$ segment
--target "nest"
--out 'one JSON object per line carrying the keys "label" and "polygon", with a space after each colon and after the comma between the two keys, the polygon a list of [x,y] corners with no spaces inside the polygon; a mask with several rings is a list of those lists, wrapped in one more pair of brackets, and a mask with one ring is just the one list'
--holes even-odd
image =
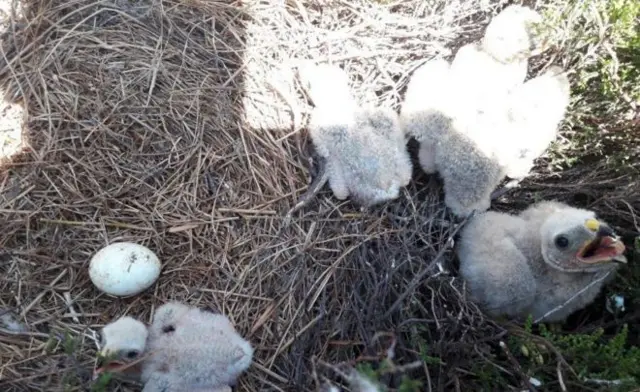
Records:
{"label": "nest", "polygon": [[[396,360],[410,362],[423,355],[440,358],[440,363],[413,370],[435,390],[473,387],[473,363],[486,360],[505,333],[467,301],[462,283],[453,274],[452,242],[458,226],[444,208],[440,184],[418,173],[399,199],[364,212],[349,202],[339,202],[326,190],[284,225],[284,216],[309,185],[313,150],[304,126],[309,107],[295,83],[292,67],[307,59],[339,63],[350,73],[359,100],[397,109],[410,73],[426,59],[450,54],[452,49],[479,35],[498,5],[487,1],[403,1],[394,3],[359,1],[250,1],[244,2],[132,0],[93,1],[30,0],[23,3],[23,17],[12,19],[2,39],[0,78],[7,98],[26,107],[25,150],[4,165],[0,179],[0,311],[14,311],[29,332],[0,333],[0,386],[7,391],[89,390],[100,326],[125,313],[149,322],[155,307],[171,299],[216,309],[229,316],[241,334],[256,346],[255,365],[239,380],[238,391],[313,391],[322,377],[317,362],[335,363],[376,355],[375,345],[380,332],[394,335]],[[115,241],[132,241],[149,247],[163,260],[163,274],[152,288],[132,298],[113,298],[99,292],[88,279],[88,261],[100,248]],[[114,383],[121,390],[135,390],[135,385]]]}

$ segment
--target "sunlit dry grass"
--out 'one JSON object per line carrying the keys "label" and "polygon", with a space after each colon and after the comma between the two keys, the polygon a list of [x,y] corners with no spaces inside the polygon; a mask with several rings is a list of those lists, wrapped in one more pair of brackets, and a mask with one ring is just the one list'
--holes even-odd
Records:
{"label": "sunlit dry grass", "polygon": [[[256,348],[255,365],[240,379],[237,391],[311,391],[329,374],[321,364],[381,357],[388,347],[373,338],[380,332],[391,332],[397,340],[396,361],[405,364],[430,355],[441,360],[411,370],[412,377],[427,380],[428,390],[476,389],[476,363],[489,363],[504,371],[509,384],[521,385],[522,379],[494,349],[508,330],[484,317],[465,297],[461,282],[455,278],[451,241],[458,227],[444,207],[439,181],[418,173],[399,199],[366,211],[335,199],[328,190],[294,216],[289,226],[282,219],[311,182],[313,152],[304,127],[309,107],[294,80],[292,69],[301,61],[311,59],[339,63],[350,73],[358,99],[397,109],[410,73],[427,58],[450,55],[462,43],[477,38],[500,5],[485,1],[243,1],[92,1],[32,0],[25,2],[25,17],[14,20],[3,37],[0,79],[8,97],[28,107],[27,130],[29,149],[3,167],[0,179],[0,312],[11,311],[30,329],[26,332],[0,331],[0,389],[11,391],[89,390],[99,327],[126,313],[148,321],[155,307],[167,300],[181,300],[197,306],[210,306],[227,314]],[[152,288],[133,298],[117,299],[101,294],[90,282],[87,271],[89,259],[100,247],[115,241],[133,241],[150,247],[163,261],[163,274]],[[591,191],[598,202],[590,204],[617,218],[617,226],[630,231],[638,209],[634,188],[602,197],[626,180],[577,171],[561,178],[542,163],[539,173],[503,199],[497,208],[520,208],[543,188],[548,196],[568,198]],[[135,385],[112,382],[113,390],[139,390]],[[537,61],[538,66],[564,53],[560,49]],[[387,384],[398,385],[397,377],[389,377]]]}

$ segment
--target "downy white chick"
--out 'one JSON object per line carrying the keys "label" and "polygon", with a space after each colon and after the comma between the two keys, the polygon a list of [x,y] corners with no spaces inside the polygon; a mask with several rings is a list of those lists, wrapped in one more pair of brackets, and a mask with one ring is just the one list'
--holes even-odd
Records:
{"label": "downy white chick", "polygon": [[506,130],[504,134],[505,148],[500,150],[501,164],[505,167],[507,176],[513,179],[522,179],[528,174],[534,165],[534,161],[544,153],[552,142],[556,139],[559,125],[565,115],[570,102],[570,84],[567,75],[560,67],[552,66],[541,75],[527,81],[509,94],[505,122]]}
{"label": "downy white chick", "polygon": [[238,334],[226,316],[205,311],[175,302],[170,302],[159,307],[155,312],[151,326],[147,329],[144,324],[130,317],[123,317],[105,327],[102,332],[104,341],[101,355],[107,358],[116,357],[108,362],[96,372],[109,371],[136,377],[145,384],[143,392],[181,392],[186,390],[214,392],[231,391],[230,386],[235,384],[239,375],[249,367],[252,361],[253,347]]}
{"label": "downy white chick", "polygon": [[471,299],[490,316],[503,316],[523,320],[531,313],[534,320],[549,322],[563,321],[575,311],[583,308],[593,301],[605,283],[611,280],[620,262],[627,263],[624,255],[625,247],[607,224],[597,219],[594,212],[569,206],[555,201],[545,201],[534,204],[517,216],[491,211],[474,216],[462,230],[456,248],[460,264],[460,274],[466,282]]}
{"label": "downy white chick", "polygon": [[313,143],[319,155],[325,158],[330,187],[336,198],[343,200],[350,196],[358,205],[369,206],[397,198],[399,194],[399,189],[409,183],[412,173],[410,158],[406,149],[406,139],[398,123],[398,116],[394,111],[381,108],[363,108],[356,101],[350,90],[348,76],[340,67],[328,65],[306,65],[299,70],[300,79],[314,105],[310,120],[309,129]]}
{"label": "downy white chick", "polygon": [[[456,55],[451,65],[443,59],[431,60],[417,69],[409,82],[400,114],[400,123],[405,133],[413,137],[420,143],[419,160],[422,169],[428,173],[438,172],[444,181],[445,202],[455,215],[466,218],[474,209],[482,213],[490,207],[492,192],[506,176],[519,180],[528,173],[536,160],[554,139],[569,102],[569,82],[566,75],[557,67],[551,67],[546,73],[523,83],[527,70],[526,58],[532,53],[531,46],[536,46],[539,38],[531,38],[530,25],[539,21],[537,13],[525,7],[509,6],[490,23],[482,44],[464,46]],[[492,49],[496,53],[488,53],[482,48]],[[503,63],[507,59],[517,59],[512,63]]]}
{"label": "downy white chick", "polygon": [[123,316],[115,321],[106,325],[101,332],[101,350],[99,354],[106,362],[99,368],[95,372],[96,375],[105,371],[112,372],[116,372],[122,378],[130,380],[140,380],[143,363],[140,359],[143,355],[147,346],[147,342],[149,334],[146,326],[141,322],[129,316]]}
{"label": "downy white chick", "polygon": [[465,115],[458,115],[453,123],[456,131],[463,133],[488,156],[498,163],[501,168],[498,178],[492,183],[488,183],[488,188],[494,189],[505,176],[520,180],[526,176],[534,165],[534,160],[541,156],[557,136],[558,126],[563,119],[570,101],[570,85],[567,75],[560,67],[552,66],[542,74],[515,87],[501,98],[495,97],[475,105],[475,110],[470,108]]}
{"label": "downy white chick", "polygon": [[458,50],[451,64],[452,71],[455,76],[451,82],[450,88],[465,90],[463,94],[457,95],[455,104],[458,109],[495,99],[503,99],[504,94],[523,83],[527,75],[528,59],[544,50],[546,43],[541,30],[536,27],[542,22],[542,16],[530,8],[518,5],[511,5],[504,9],[494,17],[486,28],[484,36],[480,41],[465,45]]}
{"label": "downy white chick", "polygon": [[456,97],[460,92],[450,89],[453,77],[449,64],[444,59],[430,61],[418,68],[411,77],[402,106],[400,116],[401,125],[407,134],[412,136],[420,143],[419,154],[419,163],[425,172],[431,174],[438,172],[444,183],[445,203],[456,216],[465,217],[474,210],[485,211],[490,207],[490,194],[504,177],[504,172],[494,151],[495,145],[493,139],[484,135],[486,127],[468,120],[469,116],[462,117],[456,106]]}

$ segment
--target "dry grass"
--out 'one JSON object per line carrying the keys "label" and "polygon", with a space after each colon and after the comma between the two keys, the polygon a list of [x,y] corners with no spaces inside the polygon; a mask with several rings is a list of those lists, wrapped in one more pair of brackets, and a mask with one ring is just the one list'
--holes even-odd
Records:
{"label": "dry grass", "polygon": [[[24,116],[24,111],[21,105],[13,103],[5,100],[4,93],[0,91],[0,163],[3,162],[5,157],[9,157],[17,153],[21,148],[22,128]],[[4,32],[4,26],[8,25],[11,17],[11,0],[0,0],[0,33]]]}
{"label": "dry grass", "polygon": [[[238,391],[312,391],[324,374],[316,359],[332,363],[375,354],[375,333],[391,331],[397,340],[397,362],[409,362],[425,354],[438,357],[442,363],[414,369],[415,376],[426,380],[430,390],[473,389],[474,363],[493,363],[491,351],[506,333],[465,300],[460,282],[448,272],[452,264],[451,239],[458,227],[444,209],[439,183],[419,174],[398,200],[367,211],[334,199],[328,191],[295,215],[288,227],[282,218],[308,186],[312,151],[304,125],[309,108],[295,85],[290,69],[303,59],[338,62],[352,74],[360,100],[397,108],[409,73],[426,58],[448,54],[448,50],[481,33],[497,4],[475,0],[371,2],[367,1],[285,2],[146,1],[26,0],[25,18],[15,21],[3,37],[0,78],[9,97],[24,104],[28,112],[26,132],[28,148],[0,171],[0,307],[14,311],[32,332],[16,334],[0,331],[0,388],[9,391],[89,390],[96,345],[96,331],[107,321],[126,313],[148,321],[156,305],[171,299],[222,310],[257,348],[255,365],[241,378]],[[151,247],[163,261],[163,272],[157,284],[141,295],[125,299],[109,298],[92,287],[87,271],[89,259],[99,248],[113,241],[132,241]],[[135,386],[115,383],[115,390],[135,390]],[[506,376],[518,385],[517,371]]]}
{"label": "dry grass", "polygon": [[[328,192],[295,216],[289,228],[282,225],[282,217],[308,185],[307,167],[310,148],[306,133],[300,130],[307,107],[286,74],[270,70],[291,67],[297,59],[313,58],[339,61],[361,79],[361,97],[393,106],[400,100],[397,92],[414,66],[463,34],[481,31],[481,26],[464,19],[479,13],[478,3],[459,2],[431,16],[420,2],[405,2],[395,7],[354,2],[319,5],[295,3],[268,6],[255,3],[244,8],[219,2],[147,2],[32,1],[27,4],[26,19],[11,26],[13,33],[4,37],[2,78],[11,96],[27,104],[29,150],[5,169],[2,210],[2,307],[15,309],[26,324],[43,335],[0,337],[13,345],[2,349],[2,383],[13,390],[61,390],[64,383],[78,389],[87,389],[96,345],[94,332],[107,321],[126,312],[148,320],[155,305],[172,298],[222,310],[257,347],[256,366],[240,381],[241,390],[311,390],[312,356],[331,362],[355,357],[376,332],[392,329],[401,336],[432,319],[433,347],[444,359],[471,360],[472,330],[494,328],[466,307],[443,308],[441,302],[459,296],[459,283],[448,277],[428,279],[426,272],[439,253],[442,264],[452,258],[447,239],[454,229],[439,200],[440,188],[411,189],[397,202],[363,214],[348,202],[338,205]],[[99,293],[88,280],[87,261],[101,246],[116,240],[134,241],[151,247],[163,260],[163,275],[151,291],[129,299],[113,299]],[[62,346],[49,355],[42,353],[50,334],[62,339],[65,330],[78,342],[72,357]],[[402,293],[414,305],[389,307]],[[79,321],[74,321],[64,294],[69,293]],[[408,285],[420,273],[430,283],[425,286],[424,279]]]}

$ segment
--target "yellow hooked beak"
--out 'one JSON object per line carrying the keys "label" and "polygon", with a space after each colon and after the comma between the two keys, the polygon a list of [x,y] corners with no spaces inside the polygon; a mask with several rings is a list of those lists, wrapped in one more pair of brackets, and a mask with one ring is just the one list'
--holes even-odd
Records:
{"label": "yellow hooked beak", "polygon": [[590,218],[585,221],[585,227],[595,234],[595,239],[586,242],[579,252],[578,256],[582,262],[590,264],[605,262],[610,260],[622,263],[627,263],[626,257],[622,254],[625,252],[625,246],[615,234],[611,228],[605,224],[602,224],[599,220]]}

